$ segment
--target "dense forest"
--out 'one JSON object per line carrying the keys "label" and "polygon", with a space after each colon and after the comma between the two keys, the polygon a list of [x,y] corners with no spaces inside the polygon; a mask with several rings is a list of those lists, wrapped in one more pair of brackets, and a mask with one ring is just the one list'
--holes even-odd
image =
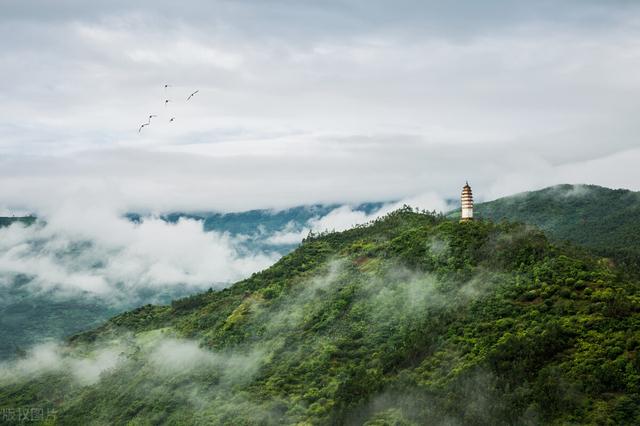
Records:
{"label": "dense forest", "polygon": [[[0,406],[43,407],[56,413],[41,421],[50,424],[357,424],[380,425],[636,424],[640,423],[640,288],[634,276],[608,258],[598,257],[578,247],[550,242],[542,232],[526,225],[481,220],[462,223],[437,215],[404,208],[366,225],[343,232],[308,236],[301,246],[269,268],[222,291],[211,291],[175,301],[169,306],[148,305],[115,317],[96,329],[73,336],[64,346],[35,349],[0,372]],[[50,360],[46,369],[36,362],[45,356]]]}
{"label": "dense forest", "polygon": [[611,189],[594,185],[573,185],[565,184],[546,188],[541,190],[521,193],[477,205],[475,210],[478,217],[498,222],[502,220],[517,221],[533,225],[541,229],[556,242],[568,241],[589,248],[594,252],[603,256],[614,258],[626,267],[640,272],[640,193],[622,189]]}

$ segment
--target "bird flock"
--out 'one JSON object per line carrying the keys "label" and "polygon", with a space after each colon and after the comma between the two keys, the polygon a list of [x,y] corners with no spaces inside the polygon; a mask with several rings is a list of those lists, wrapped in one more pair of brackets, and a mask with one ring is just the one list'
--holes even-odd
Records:
{"label": "bird flock", "polygon": [[[141,124],[137,132],[140,133],[146,126],[150,126],[153,118],[157,118],[159,116],[155,114],[149,114],[147,121]],[[167,89],[173,86],[166,84],[164,85],[165,95],[164,106],[166,109],[167,105],[173,100],[167,98]],[[190,94],[186,99],[187,102],[191,100],[200,90],[196,90]],[[175,117],[171,117],[167,122],[172,123],[175,121]]]}

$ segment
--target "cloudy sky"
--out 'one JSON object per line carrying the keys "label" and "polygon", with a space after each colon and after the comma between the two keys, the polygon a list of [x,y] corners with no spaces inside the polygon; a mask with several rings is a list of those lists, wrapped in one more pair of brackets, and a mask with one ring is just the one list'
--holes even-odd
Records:
{"label": "cloudy sky", "polygon": [[[640,5],[633,1],[385,1],[370,0],[292,1],[124,1],[94,2],[63,0],[55,1],[3,1],[0,19],[0,206],[45,211],[66,202],[104,203],[122,210],[220,209],[237,210],[321,202],[351,202],[456,196],[467,178],[480,198],[487,199],[558,183],[589,183],[640,190],[640,151],[636,141],[640,128]],[[149,114],[159,115],[138,134],[138,130]],[[185,98],[196,89],[200,91],[188,103]]]}

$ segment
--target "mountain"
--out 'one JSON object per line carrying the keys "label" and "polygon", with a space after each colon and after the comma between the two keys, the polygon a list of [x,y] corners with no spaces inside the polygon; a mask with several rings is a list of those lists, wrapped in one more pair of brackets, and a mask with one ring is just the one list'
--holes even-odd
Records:
{"label": "mountain", "polygon": [[477,205],[478,217],[498,221],[503,220],[518,221],[535,225],[558,240],[566,240],[590,248],[599,250],[626,249],[640,250],[640,192],[635,192],[624,189],[611,189],[593,185],[571,185],[566,184],[551,187],[536,191],[522,193]]}
{"label": "mountain", "polygon": [[0,366],[0,400],[5,407],[41,407],[52,424],[356,424],[379,425],[639,424],[640,416],[640,286],[613,263],[574,246],[552,244],[542,232],[525,225],[479,221],[465,223],[405,208],[368,224],[338,233],[313,235],[271,267],[222,291],[211,291],[177,300],[166,306],[147,305],[114,317],[98,328],[73,336],[65,346],[38,346],[19,360]]}
{"label": "mountain", "polygon": [[[163,216],[167,221],[174,222],[183,216],[204,221],[204,230],[213,230],[235,234],[243,234],[248,235],[254,233],[257,228],[262,227],[266,233],[278,231],[290,223],[303,225],[312,219],[325,216],[334,210],[345,206],[340,204],[316,204],[305,206],[300,206],[279,210],[262,209],[227,213],[212,212],[188,213],[174,212]],[[380,202],[370,202],[356,205],[352,209],[370,214],[381,208],[385,204]]]}
{"label": "mountain", "polygon": [[[541,229],[556,242],[568,241],[586,247],[603,256],[614,257],[628,265],[640,270],[640,192],[635,192],[624,189],[613,189],[592,185],[573,185],[565,184],[529,192],[525,192],[491,201],[477,204],[474,209],[474,213],[477,218],[491,220],[497,222],[504,220],[515,221],[533,225]],[[449,214],[451,218],[459,217],[459,209]]]}
{"label": "mountain", "polygon": [[[43,290],[39,284],[38,267],[44,262],[53,267],[52,275],[57,275],[63,287],[66,282],[77,278],[68,276],[79,271],[85,272],[84,281],[95,275],[100,279],[104,265],[113,262],[114,247],[98,250],[105,245],[98,241],[82,239],[76,235],[37,232],[35,228],[40,225],[46,227],[45,223],[39,222],[12,244],[1,245],[2,237],[13,242],[15,237],[10,237],[6,228],[14,224],[28,226],[36,224],[36,216],[21,217],[0,217],[0,313],[0,360],[12,358],[30,346],[46,339],[61,339],[69,335],[98,325],[114,315],[147,303],[168,303],[173,299],[198,292],[198,288],[184,286],[180,281],[163,285],[153,285],[129,291],[127,286],[134,287],[130,282],[123,282],[121,286],[127,297],[105,297],[87,292],[64,292],[48,286]],[[311,205],[279,210],[256,210],[232,213],[206,212],[172,212],[160,217],[165,221],[174,225],[181,219],[191,219],[199,221],[204,232],[213,231],[228,235],[232,238],[239,257],[248,257],[257,253],[264,253],[274,256],[281,256],[293,250],[299,243],[296,235],[303,234],[310,221],[324,216],[347,206],[337,205]],[[15,266],[16,256],[29,256],[34,266],[26,273]],[[366,203],[352,207],[353,211],[369,214],[381,207],[383,203]],[[125,216],[134,223],[141,224],[151,217],[136,213],[130,213]],[[270,237],[286,231],[295,235],[290,241],[273,241]],[[212,281],[208,286],[222,286],[230,283]],[[93,249],[95,256],[88,256],[88,247]],[[84,266],[88,259],[96,267]],[[23,248],[16,251],[16,245]]]}

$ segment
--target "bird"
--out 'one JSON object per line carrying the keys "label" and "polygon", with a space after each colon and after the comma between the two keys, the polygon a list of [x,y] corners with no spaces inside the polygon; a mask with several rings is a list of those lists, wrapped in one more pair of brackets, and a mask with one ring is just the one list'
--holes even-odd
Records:
{"label": "bird", "polygon": [[143,128],[144,127],[150,124],[146,123],[143,123],[143,125],[142,123],[139,129],[138,132],[139,134]]}
{"label": "bird", "polygon": [[175,117],[171,117],[173,118],[170,118],[169,122],[171,123],[172,122],[175,120]]}
{"label": "bird", "polygon": [[148,121],[147,124],[150,124],[151,123],[151,119],[157,117],[157,115],[149,115]]}
{"label": "bird", "polygon": [[168,84],[165,84],[164,87],[165,89],[169,87],[172,87]]}
{"label": "bird", "polygon": [[164,103],[164,104],[166,108],[166,105],[171,101],[168,99],[166,99]]}
{"label": "bird", "polygon": [[193,96],[199,92],[199,90],[196,90],[196,91],[192,93],[188,96],[187,101],[189,101]]}

